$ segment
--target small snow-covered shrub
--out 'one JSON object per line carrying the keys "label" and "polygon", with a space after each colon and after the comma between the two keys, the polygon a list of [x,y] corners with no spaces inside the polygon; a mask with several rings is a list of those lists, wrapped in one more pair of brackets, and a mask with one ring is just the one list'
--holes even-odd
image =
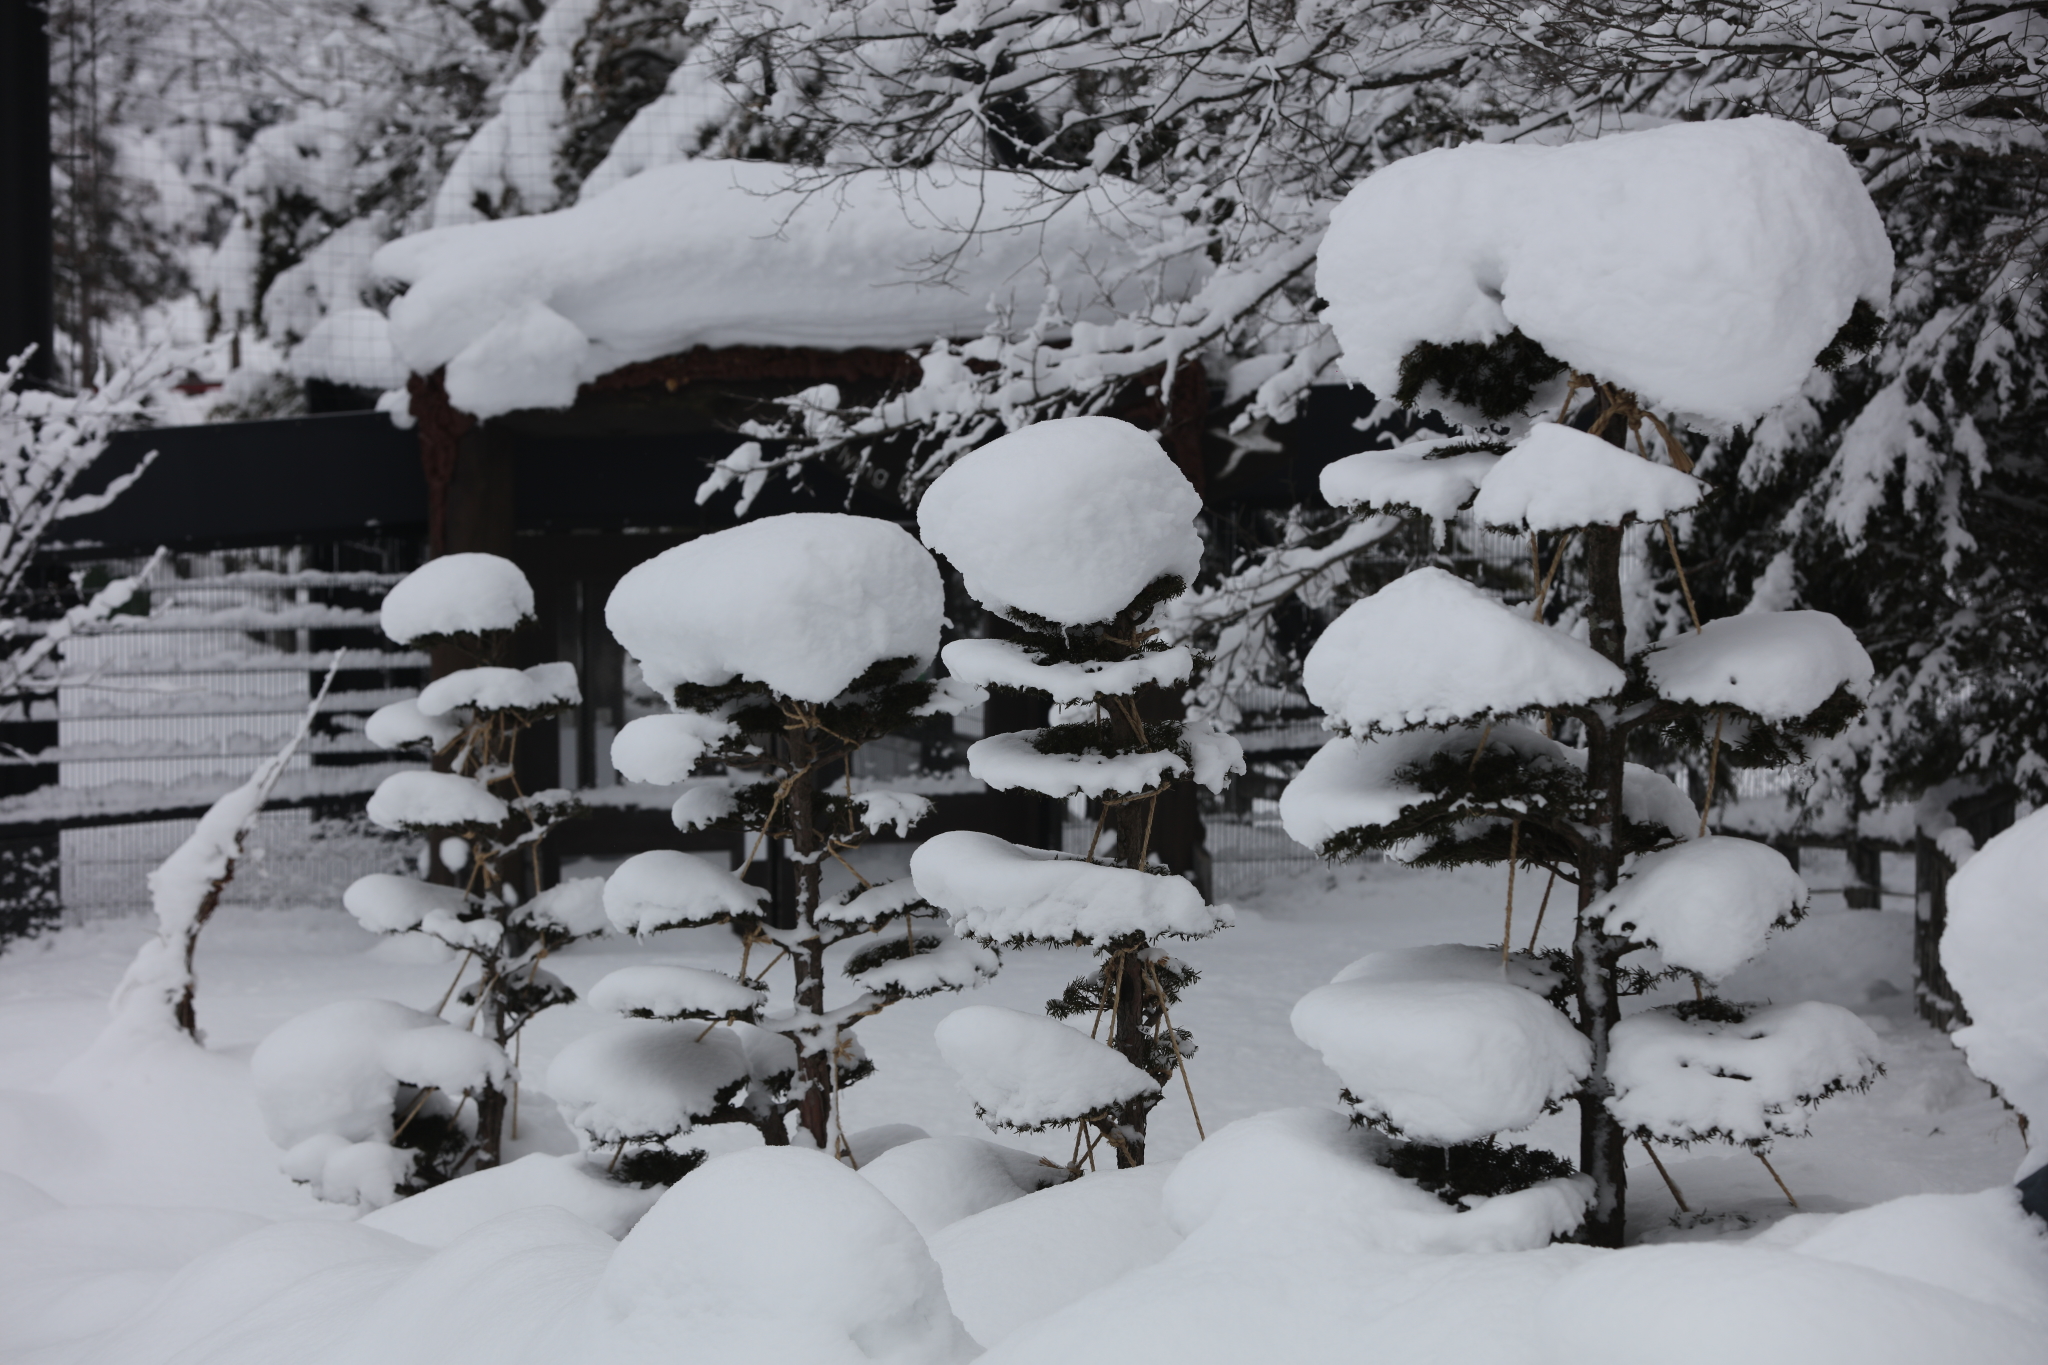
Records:
{"label": "small snow-covered shrub", "polygon": [[[1050,1015],[1107,1022],[1107,1057],[1091,1035],[997,1023],[988,1011],[962,1012],[940,1041],[989,1123],[1028,1128],[1077,1123],[1114,1148],[1119,1166],[1143,1165],[1148,1114],[1194,1047],[1191,1033],[1170,1023],[1170,1010],[1197,973],[1159,947],[1160,940],[1201,938],[1233,922],[1228,907],[1209,907],[1193,884],[1154,866],[1151,844],[1158,799],[1177,780],[1218,790],[1245,767],[1238,742],[1206,722],[1165,719],[1164,690],[1187,682],[1195,662],[1189,649],[1159,641],[1154,610],[1184,592],[1200,567],[1199,496],[1153,438],[1119,420],[1084,416],[1020,429],[960,459],[932,485],[917,509],[924,541],[960,569],[970,593],[1022,629],[1018,638],[955,640],[943,653],[953,677],[973,685],[1046,692],[1059,710],[1055,723],[1041,730],[987,736],[968,749],[969,772],[997,790],[1021,788],[1059,799],[1081,796],[1099,804],[1101,816],[1086,856],[1077,859],[962,830],[936,836],[914,855],[911,869],[920,894],[950,914],[955,930],[989,944],[1055,943],[1091,946],[1103,961],[1047,1005]],[[1057,1084],[1064,1072],[1104,1079],[1101,1086]]]}
{"label": "small snow-covered shrub", "polygon": [[[538,845],[557,822],[575,813],[568,791],[523,792],[511,763],[517,736],[536,722],[580,700],[574,667],[551,662],[522,669],[501,666],[515,630],[533,618],[533,593],[522,572],[508,560],[488,554],[451,554],[430,561],[390,589],[381,608],[382,628],[399,645],[445,645],[476,661],[429,683],[418,696],[389,704],[370,716],[365,733],[377,745],[427,754],[432,766],[386,777],[367,802],[367,815],[380,828],[420,836],[428,846],[420,877],[378,872],[358,879],[344,894],[344,906],[364,928],[379,934],[419,934],[446,944],[477,970],[439,1005],[503,1056],[535,1014],[575,994],[541,964],[553,951],[606,929],[600,878],[539,888]],[[423,1153],[406,1172],[402,1187],[418,1187],[453,1176],[473,1157],[479,1168],[497,1164],[511,1091],[508,1070],[484,1072],[428,1101],[404,1130]],[[448,1126],[457,1111],[465,1115],[460,1133]]]}
{"label": "small snow-covered shrub", "polygon": [[[1367,178],[1337,211],[1319,254],[1318,281],[1348,371],[1379,393],[1437,409],[1462,435],[1347,457],[1324,474],[1325,495],[1351,509],[1446,518],[1467,507],[1484,526],[1527,538],[1532,566],[1528,605],[1515,607],[1435,566],[1417,569],[1345,611],[1306,656],[1303,687],[1339,733],[1286,789],[1280,813],[1293,838],[1330,858],[1377,848],[1416,864],[1508,863],[1509,907],[1497,950],[1451,948],[1368,957],[1298,1004],[1294,1028],[1339,1073],[1356,1116],[1448,1150],[1521,1128],[1559,1101],[1577,1102],[1592,1200],[1583,1237],[1618,1246],[1625,1216],[1624,1142],[1734,1141],[1757,1147],[1800,1132],[1813,1102],[1876,1074],[1877,1042],[1852,1013],[1816,1003],[1750,1010],[1706,993],[1805,910],[1806,888],[1780,855],[1759,843],[1706,835],[1706,820],[1669,778],[1628,761],[1630,751],[1702,753],[1712,789],[1721,766],[1794,762],[1810,738],[1838,733],[1859,710],[1873,667],[1849,630],[1822,612],[1754,613],[1631,644],[1621,581],[1623,558],[1671,545],[1668,525],[1710,496],[1664,413],[1716,428],[1752,422],[1795,395],[1823,351],[1857,334],[1888,297],[1892,255],[1870,199],[1840,151],[1794,125],[1755,118],[1680,125],[1553,148],[1474,145],[1411,157]],[[1572,948],[1539,958],[1513,949],[1516,871],[1545,872],[1576,892]],[[1699,1001],[1623,1018],[1623,1000],[1665,977],[1689,975]]]}
{"label": "small snow-covered shrub", "polygon": [[[721,825],[746,830],[749,867],[777,840],[796,864],[796,901],[778,922],[767,895],[724,867],[693,854],[658,849],[632,857],[606,882],[603,907],[613,926],[638,936],[676,927],[734,923],[745,943],[732,975],[674,966],[631,967],[598,983],[591,1002],[629,1019],[556,1061],[549,1087],[587,1147],[614,1147],[614,1162],[658,1161],[697,1124],[749,1121],[774,1145],[791,1141],[790,1115],[809,1144],[836,1147],[837,1092],[873,1071],[851,1025],[901,999],[966,988],[996,973],[999,959],[991,949],[955,938],[908,880],[874,885],[856,871],[856,889],[828,903],[820,888],[826,858],[848,867],[863,839],[889,825],[905,833],[930,807],[918,794],[862,787],[852,762],[860,747],[920,717],[972,705],[980,693],[928,679],[943,616],[939,573],[928,552],[895,524],[838,514],[790,514],[740,526],[679,545],[627,573],[606,604],[607,625],[673,710],[629,723],[614,740],[612,762],[628,780],[673,783],[697,776],[672,810],[679,829]],[[855,949],[844,965],[852,993],[828,992],[825,953],[842,943]],[[794,966],[791,998],[772,1002],[762,976],[786,956]]]}

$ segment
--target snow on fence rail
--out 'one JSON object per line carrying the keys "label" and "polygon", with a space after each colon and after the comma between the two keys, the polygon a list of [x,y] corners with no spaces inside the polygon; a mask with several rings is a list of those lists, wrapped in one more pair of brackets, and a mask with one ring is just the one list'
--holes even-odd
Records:
{"label": "snow on fence rail", "polygon": [[[282,776],[252,841],[251,862],[228,893],[244,903],[331,899],[356,876],[391,865],[400,850],[352,815],[363,794],[403,765],[364,739],[363,718],[377,707],[414,692],[429,660],[422,652],[393,649],[377,629],[377,603],[416,553],[402,542],[364,541],[343,546],[285,547],[171,556],[153,570],[128,609],[65,640],[53,675],[23,712],[17,703],[0,760],[0,859],[34,871],[0,880],[0,913],[48,913],[55,904],[73,919],[118,913],[146,905],[145,874],[188,835],[197,816],[273,751],[306,710],[318,674],[337,647],[349,650],[340,685],[321,703],[319,730]],[[141,570],[140,560],[78,561],[67,567],[83,588]],[[0,630],[15,639],[42,635],[49,623],[9,621]]]}

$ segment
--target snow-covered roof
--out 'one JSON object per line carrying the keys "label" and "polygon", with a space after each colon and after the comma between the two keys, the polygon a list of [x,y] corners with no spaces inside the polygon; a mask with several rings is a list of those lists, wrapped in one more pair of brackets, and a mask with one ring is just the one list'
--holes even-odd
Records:
{"label": "snow-covered roof", "polygon": [[1190,294],[1206,270],[1205,257],[1167,247],[1185,225],[1160,200],[1109,182],[1068,198],[1048,193],[1036,177],[997,171],[852,172],[828,177],[762,161],[692,160],[646,170],[570,208],[547,214],[433,229],[391,242],[374,256],[374,271],[409,288],[389,309],[391,341],[403,366],[423,374],[445,365],[449,399],[458,409],[486,417],[518,409],[570,406],[580,384],[625,365],[701,346],[908,347],[981,334],[1005,316],[1029,325],[1055,288],[1066,320],[1097,322]]}

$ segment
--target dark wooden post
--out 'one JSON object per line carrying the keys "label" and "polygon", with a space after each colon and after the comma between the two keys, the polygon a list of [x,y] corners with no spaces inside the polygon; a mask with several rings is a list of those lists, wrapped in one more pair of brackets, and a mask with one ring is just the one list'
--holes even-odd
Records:
{"label": "dark wooden post", "polygon": [[25,371],[30,380],[47,383],[55,375],[53,349],[54,328],[49,57],[46,8],[42,0],[0,0],[0,141],[0,359],[12,357],[32,345],[38,349]]}

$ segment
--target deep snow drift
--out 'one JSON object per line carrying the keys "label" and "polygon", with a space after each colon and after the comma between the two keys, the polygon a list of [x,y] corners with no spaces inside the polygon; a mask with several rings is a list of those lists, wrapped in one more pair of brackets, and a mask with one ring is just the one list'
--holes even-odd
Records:
{"label": "deep snow drift", "polygon": [[[1794,1214],[1751,1157],[1706,1145],[1670,1166],[1697,1214],[1679,1215],[1646,1162],[1633,1171],[1634,1233],[1650,1241],[1711,1241],[1610,1253],[1540,1245],[1563,1203],[1544,1194],[1460,1214],[1370,1163],[1370,1143],[1332,1108],[1339,1081],[1290,1031],[1288,1011],[1345,960],[1498,929],[1500,877],[1373,865],[1278,880],[1242,904],[1236,931],[1176,949],[1206,973],[1184,1014],[1206,1043],[1189,1067],[1211,1140],[1200,1147],[1178,1094],[1155,1112],[1153,1166],[1059,1183],[1063,1134],[989,1136],[940,1055],[933,1025],[964,1003],[1033,1011],[1072,971],[1057,950],[1010,950],[1001,976],[965,1000],[908,1001],[865,1026],[880,1071],[844,1096],[859,1175],[806,1152],[761,1152],[750,1132],[723,1129],[726,1151],[663,1198],[602,1180],[537,1089],[555,1056],[618,1019],[580,1004],[536,1020],[520,1063],[528,1082],[510,1163],[349,1222],[281,1175],[251,1094],[248,1051],[285,1019],[327,1000],[372,995],[431,1006],[454,964],[427,941],[375,940],[340,909],[226,911],[201,946],[200,1016],[212,1046],[100,1042],[106,996],[148,928],[141,920],[72,928],[0,959],[0,1359],[25,1362],[550,1360],[948,1361],[975,1358],[1037,1362],[1105,1349],[1144,1359],[1354,1361],[1364,1341],[1409,1360],[1539,1362],[1657,1357],[1685,1361],[2039,1360],[2048,1338],[2048,1251],[2005,1187],[2023,1152],[2014,1119],[1908,1009],[1910,915],[1841,910],[1830,896],[1727,988],[1744,999],[1819,997],[1849,1007],[1876,1032],[1889,1074],[1817,1114],[1812,1138],[1778,1145],[1773,1158],[1805,1210]],[[579,943],[549,961],[581,992],[627,966],[723,966],[731,933],[713,928]],[[810,1308],[765,1307],[757,1285],[798,1265],[819,1290]],[[1584,1307],[1595,1300],[1633,1325],[1624,1337],[1588,1336]],[[1545,1118],[1530,1140],[1568,1148],[1570,1124]]]}

